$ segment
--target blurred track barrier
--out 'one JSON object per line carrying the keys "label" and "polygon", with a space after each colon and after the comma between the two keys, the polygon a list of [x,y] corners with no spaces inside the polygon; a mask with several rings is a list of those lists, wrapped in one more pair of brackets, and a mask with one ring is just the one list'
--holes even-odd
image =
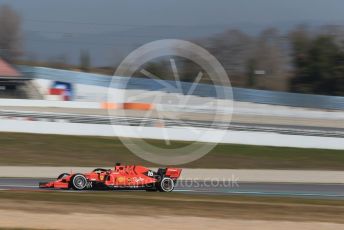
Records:
{"label": "blurred track barrier", "polygon": [[[118,136],[132,138],[155,139],[162,139],[165,132],[169,133],[169,140],[184,141],[194,141],[212,143],[244,144],[251,145],[267,146],[290,147],[304,148],[325,149],[333,149],[344,150],[344,143],[343,138],[338,137],[318,136],[314,136],[285,134],[273,132],[249,131],[240,131],[202,128],[196,127],[167,127],[163,128],[157,127],[148,127],[124,125],[92,124],[86,123],[70,123],[60,122],[38,121],[15,120],[9,119],[0,119],[0,132],[19,132],[28,133],[51,134],[73,135],[90,136],[105,136],[109,137]],[[201,136],[195,136],[189,129],[202,134]]]}
{"label": "blurred track barrier", "polygon": [[[163,91],[169,93],[174,93],[167,90],[162,83],[162,80],[155,80],[139,78],[132,78],[128,83],[127,78],[116,76],[106,76],[98,74],[94,74],[71,71],[54,69],[41,67],[34,67],[20,66],[21,70],[27,75],[35,79],[42,79],[55,80],[79,84],[96,86],[101,87],[109,87],[112,80],[112,87],[118,89],[142,90],[155,91]],[[292,93],[261,90],[246,89],[233,87],[234,101],[248,102],[264,104],[300,107],[322,109],[344,110],[344,97]],[[198,84],[193,93],[194,96],[209,97],[220,99],[216,93],[216,89],[219,88],[226,90],[226,87],[203,84]],[[181,87],[182,94],[187,94],[192,86],[192,83],[182,82]],[[164,83],[168,83],[172,88],[176,87],[176,82],[172,81],[164,81]]]}
{"label": "blurred track barrier", "polygon": [[139,110],[151,110],[155,108],[154,104],[144,103],[124,103],[102,102],[90,102],[68,101],[42,100],[36,100],[14,99],[0,99],[0,106],[7,107],[31,107],[54,108],[60,108],[83,109],[109,109],[111,110],[116,109]]}
{"label": "blurred track barrier", "polygon": [[115,109],[119,109],[123,107],[120,105],[120,104],[108,102],[102,102],[101,105],[101,109],[108,109],[112,110]]}
{"label": "blurred track barrier", "polygon": [[[80,110],[76,110],[70,111],[68,108],[68,113],[56,112],[56,108],[54,112],[45,110],[41,111],[30,111],[30,107],[28,111],[0,110],[0,119],[21,120],[52,122],[77,123],[84,124],[95,124],[114,125],[133,126],[156,127],[188,127],[225,130],[259,132],[266,132],[283,134],[311,136],[334,137],[344,138],[344,129],[340,129],[337,125],[333,128],[320,126],[316,127],[297,126],[293,125],[285,126],[281,126],[270,124],[242,123],[244,122],[229,123],[220,121],[216,122],[207,120],[195,120],[195,114],[191,117],[194,119],[185,119],[150,117],[142,117],[141,110],[136,113],[140,116],[124,116],[121,111],[119,116],[108,116],[106,111],[103,111],[103,115],[91,115],[87,113],[80,113]],[[334,123],[331,119],[330,123]],[[295,122],[295,119],[291,119]]]}
{"label": "blurred track barrier", "polygon": [[39,107],[50,108],[48,107],[55,108],[64,108],[85,109],[100,109],[101,107],[101,103],[97,102],[89,102],[69,101],[60,101],[40,100],[35,100],[15,99],[0,99],[0,106],[9,107]]}
{"label": "blurred track barrier", "polygon": [[148,103],[137,103],[127,102],[123,103],[103,102],[90,102],[68,101],[42,100],[36,100],[14,99],[0,99],[0,106],[9,107],[32,107],[55,108],[62,108],[85,109],[114,109],[137,110],[153,110],[156,106],[152,104]]}
{"label": "blurred track barrier", "polygon": [[234,115],[268,116],[311,119],[318,119],[344,121],[344,111],[333,110],[331,111],[320,110],[290,107],[284,106],[268,105],[251,103],[235,102],[234,105],[234,111],[224,106],[220,108],[214,107],[211,105],[202,106],[194,105],[183,106],[163,104],[137,103],[105,102],[93,102],[71,101],[60,101],[38,100],[7,99],[0,99],[0,107],[13,108],[20,111],[20,107],[26,108],[30,107],[35,108],[55,108],[78,109],[90,109],[91,114],[91,110],[122,109],[122,108],[132,110],[132,109],[145,110],[154,110],[163,112],[188,113],[208,114],[212,114],[215,112],[219,114],[230,114],[232,111]]}

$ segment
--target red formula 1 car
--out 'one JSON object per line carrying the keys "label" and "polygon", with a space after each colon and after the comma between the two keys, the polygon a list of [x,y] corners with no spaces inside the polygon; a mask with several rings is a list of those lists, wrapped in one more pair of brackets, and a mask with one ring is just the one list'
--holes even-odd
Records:
{"label": "red formula 1 car", "polygon": [[156,172],[145,167],[141,166],[124,166],[117,163],[113,169],[105,169],[99,168],[95,169],[91,172],[82,174],[80,173],[64,173],[58,176],[57,180],[50,182],[42,182],[38,184],[40,188],[72,189],[78,190],[95,189],[143,189],[147,191],[153,191],[170,192],[174,189],[176,181],[180,176],[182,170],[178,168],[159,168]]}

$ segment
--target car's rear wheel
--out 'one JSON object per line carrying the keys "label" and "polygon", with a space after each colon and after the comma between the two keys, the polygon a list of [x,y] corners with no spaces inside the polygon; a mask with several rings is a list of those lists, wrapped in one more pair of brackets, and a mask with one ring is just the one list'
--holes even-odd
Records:
{"label": "car's rear wheel", "polygon": [[82,190],[86,188],[88,183],[88,181],[86,177],[84,175],[80,174],[78,174],[74,175],[71,179],[71,187],[76,190]]}
{"label": "car's rear wheel", "polygon": [[157,187],[160,192],[169,192],[173,191],[173,190],[175,186],[175,185],[174,181],[170,178],[169,177],[165,177],[159,182],[158,183]]}

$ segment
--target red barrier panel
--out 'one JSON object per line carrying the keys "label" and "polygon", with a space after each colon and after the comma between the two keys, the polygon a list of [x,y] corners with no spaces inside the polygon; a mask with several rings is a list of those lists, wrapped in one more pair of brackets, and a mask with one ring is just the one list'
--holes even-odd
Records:
{"label": "red barrier panel", "polygon": [[55,88],[51,88],[49,92],[50,95],[63,95],[65,90],[63,89]]}

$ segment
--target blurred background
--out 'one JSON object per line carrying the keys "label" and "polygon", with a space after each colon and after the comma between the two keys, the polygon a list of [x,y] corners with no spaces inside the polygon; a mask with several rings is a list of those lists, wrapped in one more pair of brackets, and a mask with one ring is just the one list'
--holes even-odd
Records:
{"label": "blurred background", "polygon": [[[147,42],[165,38],[179,38],[194,42],[205,48],[218,59],[228,72],[233,86],[246,88],[340,96],[343,95],[343,60],[344,16],[339,12],[343,3],[339,0],[323,1],[302,0],[298,1],[278,2],[271,0],[264,0],[257,2],[245,1],[225,1],[207,2],[189,1],[185,2],[168,0],[163,2],[156,0],[142,2],[138,1],[100,1],[80,0],[72,1],[63,0],[58,2],[41,0],[29,1],[12,0],[8,1],[2,0],[0,12],[0,56],[15,65],[40,66],[112,75],[117,66],[130,51]],[[184,63],[181,81],[194,81],[188,72],[188,63]],[[155,63],[154,70],[162,73],[161,78],[170,78],[161,64]],[[204,77],[203,82],[209,81]]]}

